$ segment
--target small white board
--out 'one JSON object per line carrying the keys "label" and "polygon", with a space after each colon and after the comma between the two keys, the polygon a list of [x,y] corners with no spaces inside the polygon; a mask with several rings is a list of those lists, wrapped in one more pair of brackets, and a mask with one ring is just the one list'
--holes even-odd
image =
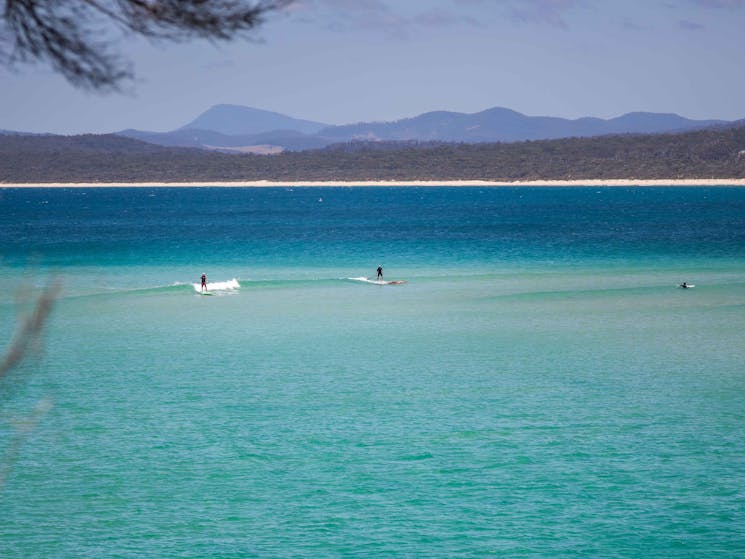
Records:
{"label": "small white board", "polygon": [[404,284],[407,282],[403,280],[384,281],[386,280],[373,280],[366,277],[356,277],[354,278],[348,278],[349,280],[372,284],[377,285],[397,285]]}

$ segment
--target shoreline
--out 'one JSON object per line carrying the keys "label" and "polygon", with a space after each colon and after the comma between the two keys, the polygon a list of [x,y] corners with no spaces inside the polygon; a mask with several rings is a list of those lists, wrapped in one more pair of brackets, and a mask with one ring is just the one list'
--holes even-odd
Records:
{"label": "shoreline", "polygon": [[745,186],[745,178],[719,179],[609,179],[563,180],[497,181],[476,180],[430,181],[413,180],[409,181],[282,181],[210,181],[188,182],[87,182],[65,183],[60,182],[40,183],[0,183],[0,188],[148,188],[170,187],[189,188],[218,187],[227,188],[233,187],[250,188],[303,187],[476,187],[642,187],[669,186],[711,187],[722,186]]}

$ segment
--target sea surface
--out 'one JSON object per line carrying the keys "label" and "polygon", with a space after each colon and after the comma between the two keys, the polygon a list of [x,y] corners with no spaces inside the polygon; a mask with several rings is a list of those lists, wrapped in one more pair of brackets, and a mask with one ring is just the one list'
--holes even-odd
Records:
{"label": "sea surface", "polygon": [[[745,558],[745,188],[406,188],[274,188],[0,189],[0,339],[6,347],[43,287],[58,280],[63,285],[41,339],[29,344],[27,359],[0,380],[0,558],[490,558]],[[378,264],[396,285],[373,285],[353,278],[374,277]],[[206,273],[212,296],[199,295],[192,284]]]}

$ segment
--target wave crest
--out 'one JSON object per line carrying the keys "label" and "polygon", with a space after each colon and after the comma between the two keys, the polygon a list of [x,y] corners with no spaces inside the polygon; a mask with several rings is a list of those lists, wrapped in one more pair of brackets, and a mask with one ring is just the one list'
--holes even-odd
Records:
{"label": "wave crest", "polygon": [[[207,287],[208,291],[212,292],[219,291],[232,291],[240,288],[241,287],[237,279],[233,277],[233,279],[226,281],[211,282],[207,281]],[[201,283],[193,283],[192,286],[196,292],[201,292]]]}

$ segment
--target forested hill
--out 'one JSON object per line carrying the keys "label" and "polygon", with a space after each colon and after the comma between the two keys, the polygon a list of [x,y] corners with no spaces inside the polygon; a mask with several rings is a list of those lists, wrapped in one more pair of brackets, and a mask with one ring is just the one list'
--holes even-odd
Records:
{"label": "forested hill", "polygon": [[602,179],[745,178],[745,129],[744,125],[723,129],[711,129],[678,134],[626,135],[496,144],[341,144],[317,151],[288,152],[277,155],[233,155],[180,148],[166,148],[116,136],[0,136],[0,182],[131,182],[250,181],[254,180],[301,181],[337,180],[354,181],[394,180],[442,180],[475,179],[502,181],[548,179]]}

